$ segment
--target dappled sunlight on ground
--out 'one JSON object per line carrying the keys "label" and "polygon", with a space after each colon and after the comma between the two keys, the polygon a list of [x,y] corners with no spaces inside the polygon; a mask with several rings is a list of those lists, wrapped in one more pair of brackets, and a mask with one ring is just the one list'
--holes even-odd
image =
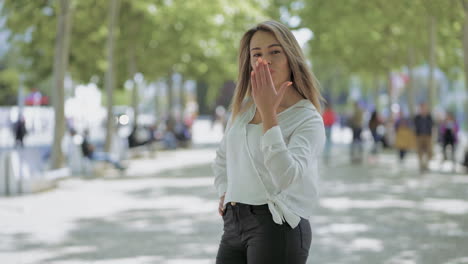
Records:
{"label": "dappled sunlight on ground", "polygon": [[[201,264],[214,263],[220,237],[222,233],[222,220],[217,213],[217,195],[213,185],[213,177],[208,163],[214,156],[214,149],[202,149],[187,150],[176,157],[176,152],[161,153],[155,160],[141,159],[132,164],[135,174],[120,175],[108,174],[99,178],[72,178],[61,181],[57,189],[48,192],[11,198],[0,198],[1,227],[0,232],[0,263],[48,263],[55,264],[90,263],[108,264],[112,263]],[[316,205],[316,212],[311,218],[313,237],[309,263],[378,264],[468,264],[468,222],[466,218],[468,214],[468,175],[433,172],[422,175],[416,169],[414,157],[410,157],[405,164],[399,164],[392,153],[366,160],[364,164],[350,164],[344,150],[330,165],[321,167],[321,196]],[[188,161],[180,166],[182,160]]]}
{"label": "dappled sunlight on ground", "polygon": [[317,214],[311,218],[315,232],[311,253],[312,263],[383,263],[387,264],[414,263],[467,263],[468,225],[466,218],[468,214],[468,177],[460,174],[446,174],[433,171],[423,175],[419,174],[413,160],[409,159],[406,164],[400,164],[391,156],[384,154],[364,166],[350,163],[345,155],[337,158],[335,166],[326,166],[322,169],[321,178],[322,187],[320,200],[317,206]]}

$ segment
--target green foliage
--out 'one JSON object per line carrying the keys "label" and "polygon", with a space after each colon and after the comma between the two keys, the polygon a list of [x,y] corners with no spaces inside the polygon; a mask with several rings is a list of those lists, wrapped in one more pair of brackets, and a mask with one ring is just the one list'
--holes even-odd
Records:
{"label": "green foliage", "polygon": [[313,30],[314,37],[310,42],[310,56],[319,78],[333,78],[333,74],[338,71],[350,75],[357,74],[365,78],[369,74],[377,76],[384,76],[389,70],[399,69],[408,63],[408,52],[411,47],[415,52],[415,65],[427,62],[429,58],[429,22],[431,17],[435,18],[437,31],[436,62],[438,67],[450,74],[455,67],[462,67],[462,38],[463,11],[459,1],[451,0],[442,1],[438,0],[371,0],[367,1],[355,0],[347,0],[345,4],[340,0],[305,0],[294,2],[290,11],[301,18],[301,26]]}
{"label": "green foliage", "polygon": [[17,89],[19,85],[19,73],[14,69],[9,68],[4,70],[0,71],[0,105],[12,105],[16,104],[17,90]]}
{"label": "green foliage", "polygon": [[[166,77],[169,72],[179,72],[187,79],[204,80],[215,93],[224,81],[237,78],[237,47],[242,33],[252,25],[271,16],[279,17],[278,7],[284,1],[276,1],[273,5],[265,1],[257,0],[235,1],[223,0],[211,1],[209,5],[205,0],[173,0],[169,1],[139,0],[122,0],[116,35],[115,67],[116,71],[116,86],[119,87],[136,72],[142,72],[146,79],[155,80]],[[17,47],[23,60],[20,67],[30,85],[42,82],[51,77],[55,42],[57,1],[45,1],[5,0],[2,13],[7,18],[7,27],[12,33],[11,44]],[[69,72],[76,82],[88,82],[94,76],[98,77],[101,86],[107,66],[105,46],[107,34],[109,1],[81,0],[72,2],[72,29],[70,45]]]}

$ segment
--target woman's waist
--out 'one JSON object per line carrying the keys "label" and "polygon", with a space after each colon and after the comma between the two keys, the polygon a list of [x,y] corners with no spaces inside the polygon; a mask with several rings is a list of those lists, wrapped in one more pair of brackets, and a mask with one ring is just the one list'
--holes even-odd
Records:
{"label": "woman's waist", "polygon": [[267,203],[263,204],[256,205],[244,203],[236,202],[228,202],[226,205],[226,210],[246,211],[251,213],[258,214],[271,214]]}

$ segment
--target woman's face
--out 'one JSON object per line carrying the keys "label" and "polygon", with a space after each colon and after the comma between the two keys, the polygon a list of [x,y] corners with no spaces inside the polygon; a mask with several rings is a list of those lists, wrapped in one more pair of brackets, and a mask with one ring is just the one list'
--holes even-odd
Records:
{"label": "woman's face", "polygon": [[275,88],[278,89],[285,81],[290,81],[291,71],[289,67],[288,61],[283,49],[273,34],[269,32],[257,31],[253,36],[250,42],[250,62],[253,69],[256,63],[259,58],[268,62],[270,71]]}

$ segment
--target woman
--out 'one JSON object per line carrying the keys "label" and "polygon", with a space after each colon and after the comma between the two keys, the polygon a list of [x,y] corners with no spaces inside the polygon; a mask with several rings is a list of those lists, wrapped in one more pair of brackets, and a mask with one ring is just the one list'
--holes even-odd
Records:
{"label": "woman", "polygon": [[308,69],[305,58],[293,34],[283,25],[274,21],[268,21],[258,25],[246,32],[240,42],[239,73],[237,85],[232,103],[232,116],[227,126],[225,135],[218,150],[213,166],[216,187],[220,198],[219,211],[224,221],[224,230],[218,251],[216,264],[240,263],[259,264],[266,263],[270,264],[281,263],[287,264],[306,263],[311,242],[311,227],[307,219],[313,212],[313,204],[317,191],[316,183],[318,162],[325,140],[324,126],[320,112],[320,104],[321,96],[314,77]]}

